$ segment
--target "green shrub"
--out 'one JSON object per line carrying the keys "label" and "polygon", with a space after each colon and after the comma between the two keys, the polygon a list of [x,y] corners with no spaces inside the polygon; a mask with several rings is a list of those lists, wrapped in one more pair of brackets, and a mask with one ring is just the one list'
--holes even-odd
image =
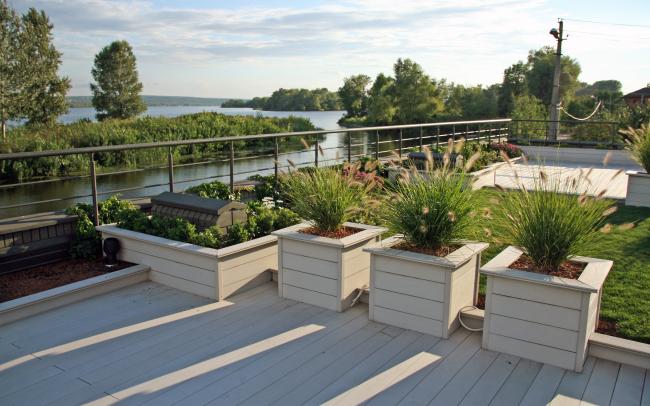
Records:
{"label": "green shrub", "polygon": [[645,169],[646,173],[650,174],[650,123],[642,124],[637,129],[630,127],[626,130],[621,131],[626,139],[628,148],[631,152],[635,160]]}
{"label": "green shrub", "polygon": [[[97,257],[101,252],[101,236],[95,229],[93,208],[91,204],[79,203],[72,207],[65,210],[66,214],[78,216],[75,226],[75,233],[70,248],[70,253],[73,258],[80,258],[91,259]],[[99,221],[100,224],[108,224],[117,222],[124,213],[137,210],[131,202],[118,199],[117,196],[111,196],[106,201],[98,203]]]}
{"label": "green shrub", "polygon": [[370,186],[355,179],[355,174],[351,173],[344,174],[338,171],[327,168],[319,168],[309,172],[297,171],[286,179],[286,193],[291,203],[291,209],[301,217],[310,222],[321,231],[330,232],[340,229],[343,223],[349,220],[352,216],[366,200]]}
{"label": "green shrub", "polygon": [[214,182],[205,183],[195,186],[189,188],[184,191],[187,193],[194,194],[199,196],[208,198],[225,200],[229,200],[232,194],[228,186],[223,183],[219,181],[212,181]]}
{"label": "green shrub", "polygon": [[299,223],[301,219],[298,214],[289,209],[280,207],[275,209],[275,214],[276,216],[273,223],[273,229],[276,230],[285,228]]}
{"label": "green shrub", "polygon": [[[116,196],[112,196],[100,203],[98,208],[100,221],[100,224],[108,224],[113,223],[117,221],[121,213],[130,210],[136,209],[132,202],[125,200],[121,200]],[[91,209],[92,211],[92,206],[88,205]]]}
{"label": "green shrub", "polygon": [[452,172],[445,168],[423,174],[413,170],[410,177],[394,184],[391,193],[385,201],[384,212],[385,221],[391,231],[402,234],[406,243],[419,247],[428,248],[433,250],[453,244],[453,242],[466,237],[475,220],[470,214],[474,208],[472,203],[474,192],[468,184],[467,175],[463,172]]}
{"label": "green shrub", "polygon": [[577,193],[585,181],[584,177],[560,182],[559,178],[551,178],[542,171],[535,178],[535,187],[530,190],[522,187],[519,191],[507,192],[499,205],[499,217],[498,224],[499,234],[510,244],[523,248],[539,270],[549,272],[557,269],[569,256],[579,254],[592,246],[598,239],[600,235],[599,229],[604,225],[605,218],[614,209],[610,201]]}
{"label": "green shrub", "polygon": [[224,246],[229,246],[237,244],[248,241],[252,238],[249,229],[246,224],[236,223],[229,227],[224,240]]}
{"label": "green shrub", "polygon": [[189,242],[193,244],[211,248],[217,249],[221,247],[223,243],[223,236],[221,231],[218,226],[212,226],[197,234],[192,237]]}

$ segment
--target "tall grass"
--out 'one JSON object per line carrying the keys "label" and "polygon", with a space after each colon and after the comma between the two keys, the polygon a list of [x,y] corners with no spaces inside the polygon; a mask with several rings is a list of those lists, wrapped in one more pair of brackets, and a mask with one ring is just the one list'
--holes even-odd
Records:
{"label": "tall grass", "polygon": [[528,189],[520,182],[519,190],[505,193],[498,210],[500,214],[497,227],[500,235],[508,243],[521,247],[532,260],[538,270],[550,272],[558,269],[562,263],[571,256],[583,252],[598,240],[602,234],[599,230],[605,225],[606,217],[615,211],[612,202],[602,198],[604,191],[600,192],[599,196],[591,196],[587,194],[590,171],[582,172],[577,176],[563,180],[558,176],[550,177],[542,166],[539,172],[528,175],[534,177],[533,187]]}
{"label": "tall grass", "polygon": [[391,194],[385,202],[384,218],[391,231],[402,234],[406,243],[416,246],[435,250],[452,244],[456,241],[468,236],[468,232],[476,220],[472,213],[474,209],[473,200],[474,192],[471,185],[471,177],[466,172],[480,157],[480,152],[469,158],[464,168],[452,168],[449,157],[453,148],[462,148],[462,146],[449,144],[441,166],[434,169],[434,163],[429,151],[425,149],[427,157],[426,170],[418,171],[413,164],[410,171],[403,171],[401,178],[394,186]]}
{"label": "tall grass", "polygon": [[367,201],[369,190],[375,186],[371,183],[363,182],[356,178],[356,170],[350,170],[343,172],[328,168],[319,168],[309,171],[296,171],[287,176],[285,183],[285,193],[290,203],[291,209],[301,217],[310,222],[319,230],[325,232],[333,232],[339,230],[345,222],[350,220],[359,209]]}
{"label": "tall grass", "polygon": [[640,128],[634,128],[630,127],[626,130],[620,131],[626,138],[628,148],[631,152],[634,159],[645,169],[646,173],[650,174],[650,123],[640,125]]}

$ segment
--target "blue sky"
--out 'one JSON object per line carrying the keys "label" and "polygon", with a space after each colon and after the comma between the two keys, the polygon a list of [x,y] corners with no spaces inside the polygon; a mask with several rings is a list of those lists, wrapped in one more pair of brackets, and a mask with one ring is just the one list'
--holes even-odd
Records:
{"label": "blue sky", "polygon": [[[557,17],[566,18],[565,29],[569,37],[564,46],[564,53],[577,59],[582,67],[581,80],[589,82],[605,79],[619,79],[626,91],[633,91],[650,83],[650,1],[473,0],[400,0],[265,1],[151,0],[126,1],[118,0],[8,0],[19,12],[34,7],[45,10],[54,25],[55,44],[63,53],[62,73],[72,79],[72,95],[89,95],[90,72],[95,54],[112,40],[127,39],[134,47],[145,94],[215,97],[250,97],[267,95],[279,87],[338,88],[344,77],[361,72],[373,76],[381,72],[390,73],[395,59],[409,57],[421,64],[430,76],[468,85],[497,83],[501,81],[504,68],[527,56],[528,50],[555,43],[547,31],[557,24]],[[576,19],[645,26],[638,27],[584,23]]]}

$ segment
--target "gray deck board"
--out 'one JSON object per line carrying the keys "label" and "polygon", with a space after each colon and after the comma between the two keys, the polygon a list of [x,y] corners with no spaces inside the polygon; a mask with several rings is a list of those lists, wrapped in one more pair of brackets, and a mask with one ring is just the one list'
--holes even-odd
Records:
{"label": "gray deck board", "polygon": [[584,372],[579,374],[511,356],[480,349],[480,334],[459,330],[446,340],[369,321],[366,306],[362,304],[342,314],[279,298],[274,284],[270,283],[219,303],[152,283],[146,282],[80,302],[4,326],[0,330],[0,405],[139,404],[160,405],[257,404],[328,404],[333,405],[374,404],[507,405],[532,404],[576,405],[583,401],[593,404],[650,404],[650,376],[646,370],[588,357]]}

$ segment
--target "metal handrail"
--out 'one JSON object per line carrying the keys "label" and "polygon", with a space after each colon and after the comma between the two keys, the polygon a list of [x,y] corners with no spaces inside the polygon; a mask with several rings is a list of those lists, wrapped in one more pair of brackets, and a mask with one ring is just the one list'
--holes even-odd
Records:
{"label": "metal handrail", "polygon": [[[90,156],[89,175],[70,176],[61,179],[90,178],[91,193],[86,195],[67,196],[39,201],[27,202],[0,207],[0,209],[10,209],[36,204],[91,197],[96,224],[98,220],[98,196],[119,192],[144,189],[169,185],[169,191],[174,191],[174,184],[186,183],[202,179],[187,179],[174,181],[174,162],[173,151],[175,147],[193,145],[218,143],[227,144],[224,149],[225,157],[209,161],[229,163],[229,173],[201,178],[229,178],[231,190],[234,190],[235,162],[260,157],[273,157],[273,167],[236,173],[239,175],[272,170],[276,177],[284,166],[279,164],[279,157],[286,154],[313,151],[313,162],[299,162],[298,166],[311,165],[318,166],[339,159],[319,159],[320,150],[347,148],[347,156],[340,158],[350,160],[372,153],[376,159],[390,151],[380,151],[380,145],[392,142],[391,140],[380,141],[380,132],[399,130],[398,153],[402,156],[403,142],[419,140],[419,148],[422,149],[425,140],[435,139],[436,146],[442,138],[446,143],[448,138],[457,141],[463,138],[470,140],[483,140],[500,139],[506,135],[511,119],[494,119],[382,126],[364,127],[328,130],[321,130],[221,137],[133,144],[129,144],[28,152],[8,153],[0,154],[0,160],[14,160],[86,154]],[[168,148],[167,165],[155,166],[159,169],[168,168],[169,182],[98,192],[97,187],[97,177],[115,174],[138,171],[142,169],[101,174],[96,173],[95,153],[145,149]],[[257,141],[255,140],[273,140],[274,144],[273,152],[255,156],[235,157],[235,142]],[[316,137],[315,142],[307,148],[296,151],[280,152],[278,142],[281,138]],[[317,136],[335,133],[347,133],[347,145],[326,148],[322,149]],[[369,137],[367,143],[353,144],[351,135],[355,133],[368,133]],[[368,146],[367,154],[352,154],[352,146]],[[403,130],[419,129],[419,135],[403,138]],[[40,180],[3,186],[7,188],[47,182]],[[424,128],[438,128],[437,134],[425,135]],[[450,127],[451,131],[440,132],[441,127]],[[483,130],[480,125],[490,125]],[[479,125],[478,129],[469,127]],[[192,165],[192,163],[176,166]]]}
{"label": "metal handrail", "polygon": [[491,120],[480,120],[434,123],[365,127],[330,130],[321,130],[249,135],[170,141],[164,141],[149,143],[126,144],[96,147],[87,147],[58,150],[50,150],[30,152],[4,153],[0,155],[0,160],[13,160],[46,157],[121,151],[128,150],[159,148],[202,144],[235,142],[295,137],[300,137],[340,133],[347,133],[394,130],[416,128],[425,128],[455,125],[487,124],[494,123],[509,123],[512,119],[495,119]]}

